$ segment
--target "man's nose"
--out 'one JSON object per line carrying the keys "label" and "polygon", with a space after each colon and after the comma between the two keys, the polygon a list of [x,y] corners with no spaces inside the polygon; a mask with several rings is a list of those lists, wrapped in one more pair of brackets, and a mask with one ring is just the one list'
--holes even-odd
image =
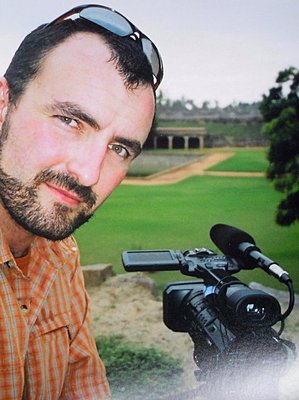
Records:
{"label": "man's nose", "polygon": [[90,187],[94,185],[99,181],[104,160],[107,152],[108,146],[104,143],[100,145],[92,143],[88,145],[77,146],[72,151],[67,164],[67,169],[70,174],[76,178],[81,185],[88,186]]}

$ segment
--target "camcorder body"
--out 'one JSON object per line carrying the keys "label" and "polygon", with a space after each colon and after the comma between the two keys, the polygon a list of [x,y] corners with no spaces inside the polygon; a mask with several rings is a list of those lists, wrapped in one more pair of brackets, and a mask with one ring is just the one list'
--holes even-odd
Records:
{"label": "camcorder body", "polygon": [[[173,282],[168,284],[163,293],[163,319],[166,326],[174,332],[187,332],[194,342],[194,361],[199,369],[194,372],[200,384],[197,391],[199,396],[213,396],[213,400],[250,400],[275,400],[279,398],[278,383],[280,378],[290,361],[296,358],[295,344],[281,338],[285,319],[292,311],[294,300],[291,280],[286,272],[274,262],[260,253],[251,236],[236,228],[223,225],[212,228],[211,232],[216,227],[216,244],[220,241],[220,247],[230,254],[219,255],[205,247],[186,251],[174,250],[160,250],[126,251],[121,255],[125,271],[162,271],[179,270],[183,274],[197,278],[197,280]],[[232,275],[243,269],[251,269],[260,267],[270,274],[276,277],[282,282],[288,285],[290,294],[290,302],[288,310],[283,314],[278,299],[263,291],[251,288]],[[217,241],[218,230],[225,235],[230,228],[227,242],[223,241],[223,237]],[[282,326],[279,333],[272,327],[280,322]]]}

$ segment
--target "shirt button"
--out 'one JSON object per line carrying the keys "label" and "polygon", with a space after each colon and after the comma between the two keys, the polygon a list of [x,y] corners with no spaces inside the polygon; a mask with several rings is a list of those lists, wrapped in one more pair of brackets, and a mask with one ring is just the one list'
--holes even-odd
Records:
{"label": "shirt button", "polygon": [[21,305],[21,307],[20,307],[23,314],[26,315],[28,312],[28,307],[25,305]]}

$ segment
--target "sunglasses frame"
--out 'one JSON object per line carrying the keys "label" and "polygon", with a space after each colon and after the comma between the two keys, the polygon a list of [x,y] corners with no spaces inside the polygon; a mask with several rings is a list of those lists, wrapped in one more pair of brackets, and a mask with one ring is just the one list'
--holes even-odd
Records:
{"label": "sunglasses frame", "polygon": [[[79,18],[81,18],[101,27],[121,37],[130,37],[134,40],[139,42],[144,53],[152,69],[152,73],[155,78],[153,85],[154,90],[156,91],[162,80],[164,72],[162,59],[158,50],[154,43],[141,31],[129,20],[123,15],[117,11],[109,7],[97,4],[88,4],[84,5],[77,6],[64,13],[50,22],[44,27],[47,28],[58,24],[65,20],[72,15],[79,14]],[[83,10],[88,8],[102,8],[117,14],[127,22],[131,28],[132,32],[126,35],[122,35],[118,34],[96,22],[92,21],[85,17],[80,15]],[[153,49],[156,55],[158,62],[158,71],[156,75],[154,72],[152,63],[149,57],[143,48],[142,39],[146,39],[150,42]]]}

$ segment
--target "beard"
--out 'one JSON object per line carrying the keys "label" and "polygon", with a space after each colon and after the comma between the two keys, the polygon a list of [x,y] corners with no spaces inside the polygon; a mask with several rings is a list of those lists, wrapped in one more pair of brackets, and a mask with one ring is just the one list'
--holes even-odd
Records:
{"label": "beard", "polygon": [[[5,172],[0,164],[0,197],[2,204],[16,223],[26,230],[33,234],[52,240],[61,240],[67,237],[71,234],[79,227],[90,219],[93,214],[94,207],[96,203],[96,196],[92,191],[90,187],[82,186],[71,176],[66,173],[45,170],[36,175],[34,179],[24,183]],[[53,183],[59,188],[72,191],[80,198],[80,203],[77,210],[57,202],[53,203],[51,208],[44,208],[41,204],[39,197],[39,188],[42,183]],[[0,139],[0,162],[1,164],[1,154],[8,135],[9,125],[7,117],[2,129]]]}

